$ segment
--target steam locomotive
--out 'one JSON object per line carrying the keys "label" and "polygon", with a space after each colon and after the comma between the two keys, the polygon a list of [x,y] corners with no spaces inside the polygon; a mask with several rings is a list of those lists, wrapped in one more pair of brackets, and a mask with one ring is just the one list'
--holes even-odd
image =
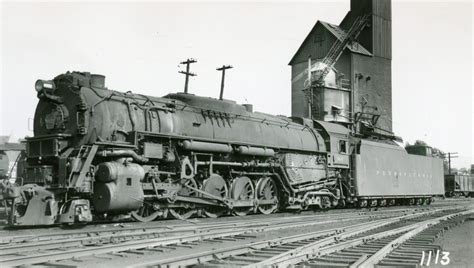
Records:
{"label": "steam locomotive", "polygon": [[34,137],[27,138],[27,157],[21,183],[3,190],[9,205],[9,225],[32,225],[71,224],[103,219],[130,217],[142,222],[171,217],[182,219],[194,216],[216,217],[224,214],[245,215],[249,213],[271,214],[278,210],[326,209],[350,206],[380,206],[402,204],[429,204],[434,196],[444,194],[442,160],[434,157],[409,154],[390,137],[352,132],[343,125],[302,118],[291,118],[254,112],[251,105],[181,93],[170,94],[160,98],[131,93],[123,93],[106,89],[104,76],[85,72],[69,72],[59,75],[52,80],[38,80],[35,85],[39,100],[34,117]]}

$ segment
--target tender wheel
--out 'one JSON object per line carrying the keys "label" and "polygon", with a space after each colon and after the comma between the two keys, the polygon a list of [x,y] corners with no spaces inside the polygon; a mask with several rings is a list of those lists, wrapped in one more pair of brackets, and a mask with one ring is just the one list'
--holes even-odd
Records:
{"label": "tender wheel", "polygon": [[419,206],[423,205],[423,198],[419,198],[415,200],[417,206]]}
{"label": "tender wheel", "polygon": [[276,211],[278,207],[278,189],[276,184],[272,178],[268,177],[260,178],[257,184],[257,197],[259,201],[273,201],[272,203],[266,204],[259,204],[258,209],[262,214],[270,214]]}
{"label": "tender wheel", "polygon": [[371,200],[370,201],[370,207],[376,207],[378,205],[378,201],[375,199]]}
{"label": "tender wheel", "polygon": [[[231,186],[231,198],[236,201],[244,201],[253,200],[255,195],[255,190],[251,180],[247,177],[237,177],[233,182]],[[253,206],[249,207],[234,207],[232,213],[238,216],[244,216],[253,210]]]}
{"label": "tender wheel", "polygon": [[367,200],[359,200],[358,203],[358,207],[361,208],[367,207],[368,203],[367,204]]}
{"label": "tender wheel", "polygon": [[[226,183],[224,179],[220,175],[216,174],[212,174],[209,178],[205,180],[203,186],[202,190],[214,196],[222,198],[226,198],[228,194],[228,188]],[[204,209],[204,213],[207,217],[214,218],[221,216],[227,212],[227,208],[220,206],[210,206]],[[203,195],[204,198],[211,198],[210,196]]]}
{"label": "tender wheel", "polygon": [[148,201],[143,201],[142,205],[138,210],[131,213],[131,216],[136,220],[142,222],[149,222],[154,220],[158,217],[163,215],[164,213],[161,211],[156,211],[151,203],[147,202]]}
{"label": "tender wheel", "polygon": [[[182,188],[178,191],[178,195],[183,196],[192,197],[197,196],[197,193],[193,190],[185,186],[189,186],[193,188],[198,188],[197,184],[195,180],[191,178],[184,180]],[[187,219],[191,217],[196,211],[189,208],[185,206],[182,207],[172,208],[169,209],[170,214],[175,218],[178,219]]]}

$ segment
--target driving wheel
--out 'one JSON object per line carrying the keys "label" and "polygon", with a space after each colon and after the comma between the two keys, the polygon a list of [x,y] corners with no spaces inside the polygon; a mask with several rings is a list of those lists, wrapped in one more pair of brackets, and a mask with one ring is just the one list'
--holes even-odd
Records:
{"label": "driving wheel", "polygon": [[[226,198],[228,194],[228,188],[226,183],[224,179],[220,175],[216,174],[212,174],[209,178],[205,180],[203,186],[202,190],[207,193],[220,198]],[[209,206],[204,209],[204,213],[207,217],[214,218],[221,216],[227,212],[227,208],[220,206]],[[212,199],[212,197],[210,196],[203,195],[204,198]]]}
{"label": "driving wheel", "polygon": [[[196,181],[192,178],[187,178],[182,184],[182,185],[181,189],[176,193],[180,196],[192,197],[196,197],[197,193],[193,189],[189,188],[190,187],[197,189],[197,185]],[[169,211],[172,216],[177,219],[187,219],[191,217],[196,211],[196,210],[190,208],[185,204],[181,207],[170,208]]]}
{"label": "driving wheel", "polygon": [[267,204],[259,204],[258,209],[262,214],[270,214],[276,211],[278,207],[278,197],[277,186],[273,179],[269,177],[263,177],[258,180],[257,186],[257,197],[259,201],[274,201]]}
{"label": "driving wheel", "polygon": [[[255,191],[252,182],[249,178],[244,176],[245,177],[237,177],[233,182],[231,186],[231,198],[236,201],[246,201],[253,200],[255,195]],[[234,207],[232,213],[238,216],[244,216],[253,210],[253,206],[248,207]]]}
{"label": "driving wheel", "polygon": [[132,211],[131,216],[136,220],[142,222],[149,222],[154,220],[158,217],[164,215],[163,211],[156,211],[153,206],[153,204],[146,201],[143,201],[142,206],[136,211]]}

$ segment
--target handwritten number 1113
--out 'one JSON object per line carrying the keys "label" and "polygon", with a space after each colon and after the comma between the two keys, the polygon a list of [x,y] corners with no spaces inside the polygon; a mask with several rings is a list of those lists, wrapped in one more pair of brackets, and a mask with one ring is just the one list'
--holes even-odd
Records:
{"label": "handwritten number 1113", "polygon": [[[446,251],[440,251],[439,248],[436,252],[434,263],[435,264],[448,265],[450,262],[450,257],[449,259],[450,252]],[[422,251],[422,257],[420,262],[420,266],[430,266],[433,251],[427,251],[429,252]],[[425,264],[425,260],[426,258],[426,262]]]}

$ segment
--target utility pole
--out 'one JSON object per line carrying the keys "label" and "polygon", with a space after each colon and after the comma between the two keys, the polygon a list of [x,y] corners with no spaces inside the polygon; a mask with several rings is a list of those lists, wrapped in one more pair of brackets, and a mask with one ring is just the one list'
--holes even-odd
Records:
{"label": "utility pole", "polygon": [[312,70],[311,72],[312,66],[311,57],[309,57],[308,60],[308,77],[309,85],[308,92],[307,92],[309,96],[308,99],[308,117],[309,119],[313,119],[312,115],[313,101],[314,101],[313,96],[312,77]]}
{"label": "utility pole", "polygon": [[234,68],[233,67],[229,65],[224,65],[221,67],[215,69],[222,72],[221,85],[219,100],[223,100],[224,85],[225,77],[225,70],[230,69]]}
{"label": "utility pole", "polygon": [[181,62],[182,65],[186,64],[186,71],[179,71],[179,73],[185,74],[185,82],[184,93],[187,94],[188,92],[188,88],[189,76],[197,76],[197,74],[193,73],[190,72],[190,64],[193,63],[198,62],[194,59],[190,58],[185,61]]}
{"label": "utility pole", "polygon": [[446,153],[448,154],[448,174],[451,175],[451,159],[454,158],[458,158],[457,154],[459,153],[456,152],[450,152]]}

